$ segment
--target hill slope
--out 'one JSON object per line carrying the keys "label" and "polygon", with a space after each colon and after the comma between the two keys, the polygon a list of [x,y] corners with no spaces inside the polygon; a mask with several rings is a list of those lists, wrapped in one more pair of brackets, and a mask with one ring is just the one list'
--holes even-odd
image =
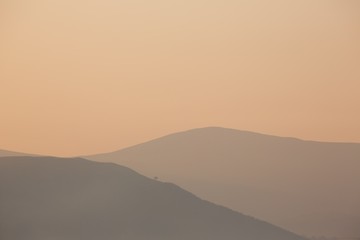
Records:
{"label": "hill slope", "polygon": [[302,240],[302,238],[291,233],[269,224],[202,200],[172,184],[164,183],[146,178],[127,168],[113,164],[97,163],[82,159],[67,159],[36,157],[2,157],[0,163],[0,239],[25,240],[48,240],[52,239],[81,240],[119,240],[215,240],[221,239],[228,240],[242,239],[255,240]]}
{"label": "hill slope", "polygon": [[29,154],[16,152],[4,150],[0,150],[0,157],[11,156],[30,156],[33,154]]}
{"label": "hill slope", "polygon": [[323,235],[345,237],[360,237],[360,189],[358,185],[360,178],[358,171],[360,167],[360,144],[350,143],[331,143],[307,141],[291,138],[278,137],[237,130],[220,128],[202,128],[174,134],[157,139],[115,152],[86,157],[92,160],[114,162],[130,167],[149,177],[157,176],[162,179],[176,183],[202,197],[240,211],[272,222],[302,234],[313,235]]}

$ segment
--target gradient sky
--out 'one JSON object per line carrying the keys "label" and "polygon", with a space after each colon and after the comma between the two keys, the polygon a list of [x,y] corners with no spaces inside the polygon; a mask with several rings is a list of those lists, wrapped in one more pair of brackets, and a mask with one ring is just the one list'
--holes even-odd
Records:
{"label": "gradient sky", "polygon": [[219,126],[314,140],[360,142],[360,1],[354,0],[220,0],[186,0],[180,1],[158,0],[151,1],[145,0],[0,0],[0,148],[26,152],[66,156],[111,151],[170,133],[198,127]]}

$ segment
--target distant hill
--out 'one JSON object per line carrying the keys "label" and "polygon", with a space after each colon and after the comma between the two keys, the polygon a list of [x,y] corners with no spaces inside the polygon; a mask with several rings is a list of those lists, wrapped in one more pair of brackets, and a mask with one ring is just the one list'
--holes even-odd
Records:
{"label": "distant hill", "polygon": [[202,240],[237,240],[241,239],[256,240],[304,240],[301,237],[267,223],[200,199],[190,193],[183,190],[175,185],[154,180],[144,177],[129,169],[115,164],[105,163],[98,163],[78,158],[74,159],[65,159],[45,157],[2,157],[0,161],[0,239],[9,240],[101,240]]}
{"label": "distant hill", "polygon": [[360,237],[360,173],[360,144],[354,143],[336,143],[305,141],[293,138],[279,137],[238,130],[211,127],[182,132],[173,134],[125,149],[119,151],[86,157],[93,160],[118,163],[132,168],[147,176],[173,182],[190,191],[204,198],[277,224],[293,231],[310,236]]}
{"label": "distant hill", "polygon": [[16,152],[11,151],[3,150],[0,149],[0,157],[9,156],[30,156],[33,154],[29,154]]}

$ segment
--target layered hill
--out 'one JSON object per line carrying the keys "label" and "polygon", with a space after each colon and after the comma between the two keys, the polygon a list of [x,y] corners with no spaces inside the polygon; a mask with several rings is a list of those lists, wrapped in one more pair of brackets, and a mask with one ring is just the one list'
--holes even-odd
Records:
{"label": "layered hill", "polygon": [[0,148],[0,157],[9,156],[29,156],[32,154],[21,153],[12,151],[2,150]]}
{"label": "layered hill", "polygon": [[200,199],[194,195],[172,184],[162,182],[147,178],[125,167],[109,163],[98,163],[78,158],[74,159],[65,159],[45,157],[1,157],[0,162],[0,239],[23,240],[97,240],[101,239],[112,240],[216,240],[220,239],[229,240],[247,239],[252,240],[303,240],[303,238],[270,224],[236,212]]}
{"label": "layered hill", "polygon": [[358,185],[360,178],[358,172],[360,168],[360,144],[352,143],[335,143],[308,141],[291,138],[286,138],[230,129],[212,127],[192,130],[170,135],[128,148],[119,151],[86,157],[93,160],[118,163],[132,168],[149,177],[155,177],[178,184],[182,187],[204,198],[240,211],[275,223],[298,233],[314,236],[326,235],[344,238],[360,237],[360,189]]}

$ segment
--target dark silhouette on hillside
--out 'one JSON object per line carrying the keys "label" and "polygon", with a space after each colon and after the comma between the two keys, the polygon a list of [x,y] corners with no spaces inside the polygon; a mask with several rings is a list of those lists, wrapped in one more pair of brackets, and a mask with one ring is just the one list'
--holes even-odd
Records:
{"label": "dark silhouette on hillside", "polygon": [[267,223],[200,199],[175,185],[158,181],[142,176],[127,168],[115,164],[105,163],[98,163],[78,158],[74,159],[67,159],[44,157],[1,157],[0,162],[0,240],[49,240],[53,239],[72,240],[177,240],[237,240],[241,239],[254,240],[303,240],[303,238]]}

